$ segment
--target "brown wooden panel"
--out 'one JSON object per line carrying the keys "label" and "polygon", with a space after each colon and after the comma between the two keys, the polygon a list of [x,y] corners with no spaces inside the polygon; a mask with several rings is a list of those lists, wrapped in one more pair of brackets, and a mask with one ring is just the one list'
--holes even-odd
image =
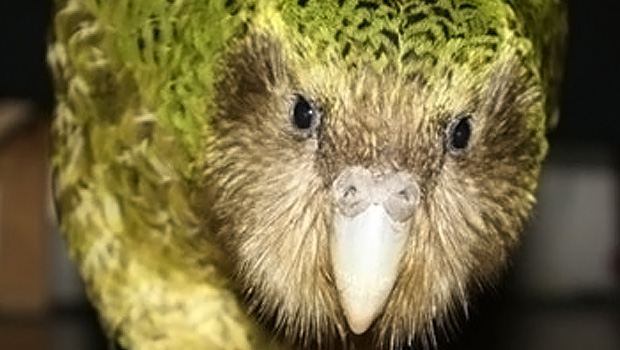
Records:
{"label": "brown wooden panel", "polygon": [[4,138],[0,143],[0,312],[21,313],[32,313],[43,312],[47,307],[49,300],[48,253],[46,212],[48,128],[46,121],[36,121],[23,127],[8,139]]}

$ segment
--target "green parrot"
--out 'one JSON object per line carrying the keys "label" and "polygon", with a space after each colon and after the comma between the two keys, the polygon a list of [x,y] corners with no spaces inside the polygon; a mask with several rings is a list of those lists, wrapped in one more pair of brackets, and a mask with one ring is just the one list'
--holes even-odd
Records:
{"label": "green parrot", "polygon": [[49,54],[57,100],[52,161],[54,193],[62,231],[109,337],[130,350],[285,349],[397,349],[435,344],[436,335],[467,309],[472,296],[497,278],[517,244],[534,206],[539,172],[547,149],[546,133],[556,121],[566,23],[564,5],[558,0],[419,0],[409,1],[221,0],[57,0]]}

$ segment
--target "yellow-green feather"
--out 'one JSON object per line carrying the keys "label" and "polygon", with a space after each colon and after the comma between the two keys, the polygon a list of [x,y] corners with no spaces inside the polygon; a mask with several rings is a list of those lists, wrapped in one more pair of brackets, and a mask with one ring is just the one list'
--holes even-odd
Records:
{"label": "yellow-green feather", "polygon": [[[522,5],[508,1],[269,1],[141,0],[58,0],[49,58],[55,77],[58,102],[54,131],[55,193],[63,231],[88,287],[89,295],[101,313],[109,334],[131,349],[265,349],[278,347],[246,314],[223,273],[217,268],[223,261],[219,248],[203,238],[193,206],[203,164],[199,164],[211,115],[220,60],[234,38],[253,28],[267,31],[284,41],[284,47],[295,51],[301,64],[312,68],[326,62],[346,70],[367,64],[379,72],[390,69],[404,75],[425,74],[427,79],[442,79],[439,74],[456,65],[473,77],[508,48],[520,53],[534,74],[540,71],[541,50],[551,39],[542,34],[547,27],[537,26],[535,18],[551,18],[556,11],[550,1],[532,0]],[[548,81],[558,76],[548,73],[542,73]]]}
{"label": "yellow-green feather", "polygon": [[54,131],[54,152],[55,190],[62,229],[87,285],[90,298],[98,308],[108,333],[130,349],[254,349],[275,347],[253,323],[241,308],[226,279],[216,267],[220,252],[203,240],[195,245],[199,222],[191,209],[192,191],[196,184],[195,157],[201,146],[209,100],[212,93],[213,69],[222,46],[242,19],[231,15],[221,3],[197,1],[85,1],[58,1],[54,29],[54,42],[50,49],[50,62],[55,75],[58,103]]}
{"label": "yellow-green feather", "polygon": [[329,62],[337,66],[353,68],[368,65],[374,67],[377,71],[392,70],[402,76],[421,75],[427,80],[442,79],[450,72],[484,83],[486,76],[483,72],[501,65],[504,58],[521,60],[520,64],[541,81],[546,97],[547,125],[554,125],[557,117],[558,92],[563,63],[564,41],[567,26],[565,4],[560,0],[489,1],[485,0],[438,0],[370,1],[356,0],[324,1],[308,0],[284,2],[277,7],[286,23],[286,38],[309,62]]}

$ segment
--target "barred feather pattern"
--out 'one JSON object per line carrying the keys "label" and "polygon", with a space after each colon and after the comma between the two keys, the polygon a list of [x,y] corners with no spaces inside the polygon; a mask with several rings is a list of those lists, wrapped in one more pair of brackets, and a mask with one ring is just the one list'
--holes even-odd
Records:
{"label": "barred feather pattern", "polygon": [[[556,109],[565,23],[559,0],[494,1],[472,0],[205,1],[201,0],[58,0],[48,59],[55,78],[57,101],[53,150],[54,192],[63,233],[109,336],[128,349],[209,349],[360,348],[359,341],[350,335],[337,299],[328,253],[331,207],[326,188],[345,165],[360,164],[370,167],[379,163],[413,171],[423,180],[424,204],[415,219],[418,224],[403,258],[402,275],[370,335],[371,342],[380,348],[398,349],[411,344],[433,345],[440,330],[451,326],[453,309],[467,309],[469,294],[496,275],[508,258],[533,207],[537,176],[546,150],[544,135]],[[441,142],[450,119],[462,112],[473,113],[477,132],[475,160],[459,154],[449,159]],[[310,96],[322,113],[321,138],[307,139],[289,129],[290,96],[299,92]]]}
{"label": "barred feather pattern", "polygon": [[[167,75],[159,76],[158,65],[193,59],[180,52],[153,45],[154,33],[150,26],[153,12],[163,15],[176,9],[150,2],[150,8],[131,11],[130,1],[58,1],[54,29],[54,42],[50,45],[49,59],[55,78],[58,102],[53,132],[54,136],[54,190],[63,234],[84,279],[90,299],[98,309],[108,335],[128,349],[275,349],[279,348],[247,315],[230,289],[228,279],[218,268],[221,252],[211,244],[194,242],[199,230],[198,220],[191,206],[192,190],[192,153],[197,146],[196,135],[201,132],[197,119],[205,110],[205,101],[187,100],[186,84],[201,88],[197,76],[169,77],[183,74],[185,62],[180,64]],[[178,93],[160,106],[157,96],[163,86]],[[130,45],[121,57],[118,53],[132,39],[144,45]],[[171,30],[157,40],[172,42]],[[175,110],[162,119],[165,110]],[[134,28],[123,27],[134,23]],[[179,100],[184,100],[180,110]]]}

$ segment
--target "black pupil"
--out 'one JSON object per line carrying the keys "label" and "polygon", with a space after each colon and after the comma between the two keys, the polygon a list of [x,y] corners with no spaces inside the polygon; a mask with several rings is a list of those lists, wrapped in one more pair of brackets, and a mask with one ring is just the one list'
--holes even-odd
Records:
{"label": "black pupil", "polygon": [[471,134],[471,127],[470,123],[469,118],[462,118],[457,121],[452,130],[450,137],[451,146],[455,149],[461,149],[465,148],[468,144]]}
{"label": "black pupil", "polygon": [[296,127],[300,129],[308,129],[312,126],[315,113],[314,109],[310,103],[302,96],[297,96],[293,112],[293,120]]}

